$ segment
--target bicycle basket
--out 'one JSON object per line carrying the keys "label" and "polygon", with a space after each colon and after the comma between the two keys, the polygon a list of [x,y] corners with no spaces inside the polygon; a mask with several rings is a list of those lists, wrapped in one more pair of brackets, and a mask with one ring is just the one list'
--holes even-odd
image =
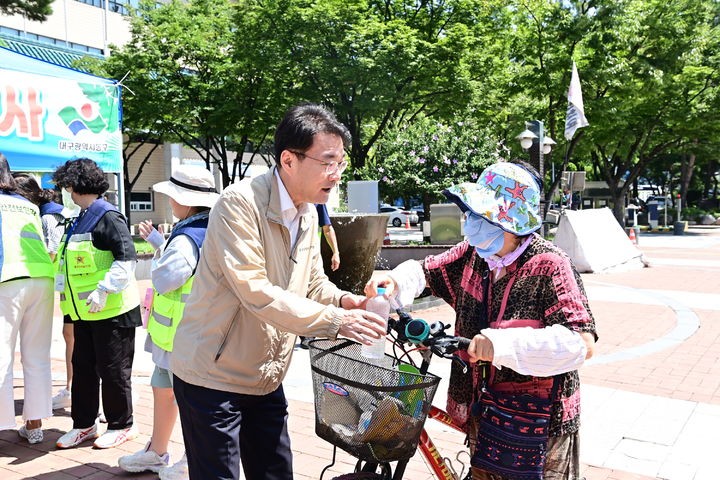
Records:
{"label": "bicycle basket", "polygon": [[412,373],[398,370],[392,357],[386,356],[377,365],[361,355],[361,344],[348,340],[313,340],[309,345],[315,402],[316,424],[316,435],[361,460],[379,462],[390,462],[408,459],[415,453],[422,429],[440,379],[436,375]]}

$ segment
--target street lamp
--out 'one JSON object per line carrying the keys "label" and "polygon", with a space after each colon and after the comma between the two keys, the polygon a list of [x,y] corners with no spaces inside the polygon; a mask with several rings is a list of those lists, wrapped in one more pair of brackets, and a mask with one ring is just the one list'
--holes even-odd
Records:
{"label": "street lamp", "polygon": [[539,138],[533,132],[528,129],[526,129],[514,138],[520,142],[522,149],[526,150],[530,148],[533,142],[533,140]]}
{"label": "street lamp", "polygon": [[521,147],[525,150],[529,150],[530,156],[530,164],[536,168],[542,179],[544,175],[544,155],[549,154],[556,143],[553,139],[548,136],[544,135],[544,131],[543,122],[538,120],[525,122],[526,129],[515,138],[520,141]]}
{"label": "street lamp", "polygon": [[551,137],[547,136],[545,136],[542,144],[543,148],[542,149],[542,153],[546,155],[550,153],[553,147],[551,146],[556,145],[556,143]]}

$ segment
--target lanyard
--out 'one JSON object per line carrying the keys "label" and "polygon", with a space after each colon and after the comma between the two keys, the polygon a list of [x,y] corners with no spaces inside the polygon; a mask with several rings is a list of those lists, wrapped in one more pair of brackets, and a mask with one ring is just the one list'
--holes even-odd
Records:
{"label": "lanyard", "polygon": [[73,232],[75,228],[78,224],[84,213],[85,212],[81,212],[76,219],[75,222],[72,222],[66,232],[65,237],[65,242],[64,246],[60,260],[60,266],[64,265],[65,258],[68,244]]}

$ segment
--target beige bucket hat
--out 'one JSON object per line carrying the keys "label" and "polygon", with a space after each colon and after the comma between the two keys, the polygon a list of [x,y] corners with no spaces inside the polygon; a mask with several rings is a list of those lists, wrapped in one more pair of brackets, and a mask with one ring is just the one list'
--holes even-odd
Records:
{"label": "beige bucket hat", "polygon": [[211,172],[202,166],[192,165],[180,165],[174,169],[169,181],[160,182],[152,186],[154,191],[167,195],[181,205],[186,206],[198,206],[213,207],[219,197],[215,187],[215,181]]}

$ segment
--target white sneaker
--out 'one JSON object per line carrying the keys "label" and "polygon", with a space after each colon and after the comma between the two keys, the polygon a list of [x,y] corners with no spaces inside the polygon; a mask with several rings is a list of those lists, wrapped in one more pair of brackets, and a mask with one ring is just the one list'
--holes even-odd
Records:
{"label": "white sneaker", "polygon": [[120,468],[127,472],[136,473],[148,471],[157,473],[163,469],[167,468],[169,463],[169,454],[158,455],[157,453],[149,449],[151,442],[148,442],[145,448],[133,454],[124,456],[118,459],[118,464]]}
{"label": "white sneaker", "polygon": [[27,429],[26,425],[22,425],[17,431],[18,435],[22,438],[26,439],[31,444],[36,444],[42,442],[44,438],[42,428],[31,429]]}
{"label": "white sneaker", "polygon": [[58,439],[55,445],[59,448],[70,448],[78,445],[83,442],[98,438],[97,424],[94,425],[86,429],[72,429]]}
{"label": "white sneaker", "polygon": [[139,434],[138,428],[134,425],[124,429],[112,430],[108,430],[94,442],[94,447],[102,449],[110,448],[118,446],[128,441],[135,439]]}
{"label": "white sneaker", "polygon": [[52,409],[54,410],[58,409],[71,408],[71,392],[66,389],[63,389],[58,392],[58,394],[52,397]]}
{"label": "white sneaker", "polygon": [[189,475],[186,454],[183,454],[182,459],[170,467],[160,470],[159,475],[160,480],[189,480]]}

